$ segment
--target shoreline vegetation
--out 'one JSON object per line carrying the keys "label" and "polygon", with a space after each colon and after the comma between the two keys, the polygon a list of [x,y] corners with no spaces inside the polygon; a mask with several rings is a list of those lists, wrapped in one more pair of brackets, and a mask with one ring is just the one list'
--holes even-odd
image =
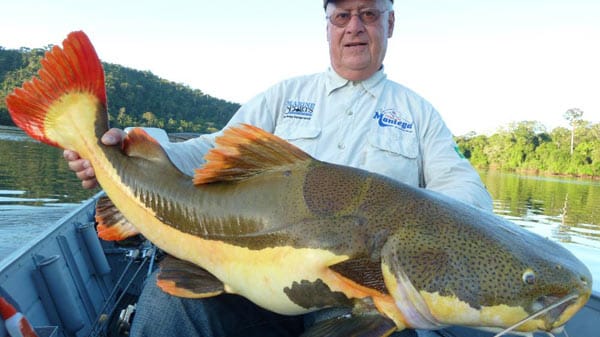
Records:
{"label": "shoreline vegetation", "polygon": [[[549,176],[572,177],[600,180],[600,123],[594,124],[582,119],[583,111],[571,108],[564,114],[566,127],[557,127],[549,132],[541,122],[533,121],[515,122],[500,128],[492,135],[480,135],[473,132],[455,137],[460,152],[479,170],[491,170]],[[206,95],[200,90],[160,78],[148,71],[140,71],[114,64],[104,63],[111,126],[123,128],[131,125],[162,128],[171,133],[209,133],[221,129],[241,105]],[[0,46],[0,126],[14,126],[6,108],[5,97],[15,88],[37,75],[42,57],[53,45],[42,48],[10,50]]]}
{"label": "shoreline vegetation", "polygon": [[537,175],[571,177],[600,180],[600,123],[593,123],[583,120],[577,120],[572,123],[571,129],[564,127],[557,127],[550,131],[546,130],[542,124],[536,121],[525,121],[512,123],[489,136],[472,133],[455,138],[460,150],[473,166],[479,169],[486,169]]}

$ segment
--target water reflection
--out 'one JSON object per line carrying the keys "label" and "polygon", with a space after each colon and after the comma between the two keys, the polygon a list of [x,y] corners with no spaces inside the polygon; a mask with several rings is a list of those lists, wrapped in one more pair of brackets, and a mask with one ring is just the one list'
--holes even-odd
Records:
{"label": "water reflection", "polygon": [[32,140],[19,131],[0,129],[0,188],[0,200],[8,200],[12,203],[34,205],[43,205],[49,203],[77,203],[90,197],[94,193],[81,189],[80,183],[68,168],[66,162],[62,157],[62,150],[48,146]]}
{"label": "water reflection", "polygon": [[37,142],[32,140],[21,131],[1,128],[0,133],[0,259],[37,237],[50,225],[54,223],[73,209],[82,201],[92,196],[94,191],[82,190],[80,183],[69,170],[62,156],[62,151]]}
{"label": "water reflection", "polygon": [[[600,182],[590,180],[566,178],[529,176],[489,171],[480,173],[494,200],[494,211],[499,214],[535,232],[541,232],[545,235],[561,242],[572,242],[600,248],[600,193]],[[552,231],[546,231],[549,227]]]}

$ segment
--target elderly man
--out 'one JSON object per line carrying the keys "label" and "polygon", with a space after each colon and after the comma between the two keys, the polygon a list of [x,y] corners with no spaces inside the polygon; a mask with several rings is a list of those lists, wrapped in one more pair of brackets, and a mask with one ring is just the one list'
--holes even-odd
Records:
{"label": "elderly man", "polygon": [[[476,173],[467,161],[458,154],[452,136],[436,110],[425,100],[405,87],[386,78],[383,67],[388,40],[393,35],[395,19],[392,0],[339,0],[324,1],[331,68],[326,72],[285,80],[268,89],[242,106],[227,125],[246,123],[260,127],[289,141],[319,160],[356,167],[378,173],[414,186],[430,189],[485,209],[491,209],[491,199]],[[175,298],[161,292],[150,279],[140,299],[132,330],[132,336],[294,336],[300,334],[304,327],[303,318],[282,316],[266,311],[238,296],[226,295],[200,300],[188,300]],[[190,173],[203,163],[203,154],[212,147],[218,133],[204,136],[182,143],[162,143],[171,159],[182,171]],[[64,151],[71,168],[88,188],[96,185],[93,171],[88,162],[72,151]],[[123,136],[122,131],[113,129],[102,138],[106,144],[118,144]]]}

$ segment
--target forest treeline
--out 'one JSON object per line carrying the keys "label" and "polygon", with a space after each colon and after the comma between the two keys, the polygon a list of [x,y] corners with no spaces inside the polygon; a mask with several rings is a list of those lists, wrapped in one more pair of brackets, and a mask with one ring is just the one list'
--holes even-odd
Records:
{"label": "forest treeline", "polygon": [[482,169],[496,169],[536,173],[541,174],[566,175],[585,177],[600,177],[600,123],[591,123],[582,119],[572,121],[572,127],[558,127],[548,132],[541,123],[534,121],[525,121],[512,123],[489,136],[472,133],[455,138],[461,151],[475,167]]}
{"label": "forest treeline", "polygon": [[[185,85],[162,79],[148,71],[140,71],[118,65],[107,63],[103,63],[105,74],[111,126],[117,127],[136,126],[147,126],[164,128],[167,132],[193,132],[204,133],[216,131],[224,126],[238,108],[239,104],[215,98],[205,94],[200,90],[192,89]],[[4,99],[14,88],[19,87],[26,81],[37,75],[40,65],[40,61],[44,53],[53,46],[33,49],[23,48],[16,50],[6,49],[0,46],[0,125],[14,125],[8,113]]]}
{"label": "forest treeline", "polygon": [[[569,127],[558,127],[548,132],[541,123],[534,121],[517,122],[500,129],[494,134],[489,136],[472,133],[463,136],[455,137],[459,148],[475,167],[482,169],[496,169],[579,176],[600,177],[600,124],[593,124],[582,119],[583,112],[577,109],[571,109],[565,114]],[[203,133],[216,131],[226,124],[240,105],[205,95],[202,91],[159,78],[148,71],[140,71],[113,64],[103,63],[106,75],[107,92],[111,125],[117,127],[134,126],[148,126],[164,128],[167,132],[190,132]],[[0,125],[13,125],[6,108],[4,97],[14,89],[37,74],[40,61],[44,54],[51,46],[36,49],[22,48],[18,50],[5,49],[0,46],[0,108]]]}

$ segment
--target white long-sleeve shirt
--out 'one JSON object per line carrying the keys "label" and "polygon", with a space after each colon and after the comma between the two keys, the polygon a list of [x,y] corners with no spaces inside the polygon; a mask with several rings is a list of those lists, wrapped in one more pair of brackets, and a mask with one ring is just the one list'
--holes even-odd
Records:
{"label": "white long-sleeve shirt", "polygon": [[[407,88],[388,79],[382,69],[365,81],[353,82],[344,79],[330,69],[326,72],[294,78],[280,82],[252,99],[238,110],[227,126],[243,123],[254,125],[289,141],[317,159],[327,162],[355,167],[378,173],[408,184],[433,190],[487,210],[492,210],[491,197],[483,185],[478,175],[467,160],[460,155],[450,132],[437,111],[426,100]],[[191,175],[203,162],[203,156],[214,144],[214,139],[220,132],[199,137],[182,143],[162,143],[172,161],[184,172]]]}

